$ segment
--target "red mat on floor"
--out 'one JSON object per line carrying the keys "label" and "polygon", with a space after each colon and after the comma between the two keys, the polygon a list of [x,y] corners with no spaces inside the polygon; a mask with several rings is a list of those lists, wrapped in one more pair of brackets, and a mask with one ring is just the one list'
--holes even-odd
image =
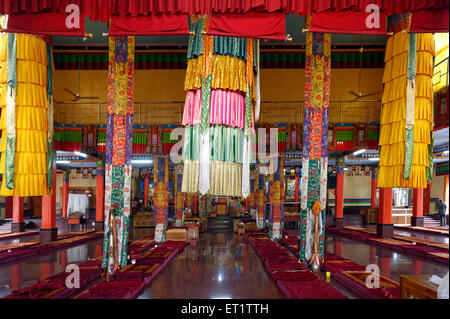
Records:
{"label": "red mat on floor", "polygon": [[[67,288],[65,282],[69,273],[63,271],[33,285],[20,290],[11,292],[11,294],[3,298],[6,299],[65,299],[70,298],[83,291],[88,286],[99,279],[100,279],[102,272],[101,264],[102,256],[99,256],[95,259],[89,260],[82,263],[78,264],[80,271],[80,288]],[[129,245],[130,255],[135,255],[139,252],[141,252],[143,242],[151,242],[154,237],[145,237]],[[153,258],[149,263],[157,263],[166,260],[166,258]],[[130,272],[122,278],[127,279],[134,278],[140,276],[132,276],[133,272]],[[140,243],[136,245],[132,245],[137,242]],[[170,257],[170,253],[166,256]]]}
{"label": "red mat on floor", "polygon": [[438,235],[449,235],[449,228],[430,226],[425,227],[411,226],[394,226],[395,228],[403,230],[407,230],[412,231],[426,233]]}
{"label": "red mat on floor", "polygon": [[398,283],[384,276],[378,275],[380,285],[379,288],[369,288],[366,284],[367,276],[373,274],[365,271],[365,267],[351,261],[340,256],[326,252],[324,255],[325,260],[324,265],[324,269],[331,272],[337,281],[363,298],[376,299],[399,299],[401,295],[400,288]]}
{"label": "red mat on floor", "polygon": [[[438,262],[448,264],[449,260],[442,258],[436,258],[435,253],[449,253],[448,245],[426,240],[417,239],[412,237],[405,239],[406,236],[395,237],[398,239],[379,238],[372,234],[358,230],[349,230],[338,228],[331,227],[327,228],[327,232],[338,234],[355,240],[359,240],[367,243],[398,251],[405,254],[417,256]],[[421,242],[415,242],[415,240],[423,241]]]}
{"label": "red mat on floor", "polygon": [[5,246],[0,249],[0,264],[15,261],[19,259],[32,256],[45,254],[55,250],[61,249],[81,244],[85,242],[103,237],[103,231],[98,232],[88,231],[89,232],[83,231],[84,232],[71,233],[60,236],[56,241],[43,244],[39,244],[39,239],[24,243],[16,244],[15,247]]}
{"label": "red mat on floor", "polygon": [[248,240],[250,244],[255,250],[257,254],[262,260],[265,267],[269,275],[276,283],[279,288],[287,298],[292,299],[346,299],[346,297],[329,284],[322,280],[305,266],[297,261],[287,250],[277,243],[271,240],[267,237],[263,238],[260,236],[249,236]]}
{"label": "red mat on floor", "polygon": [[102,280],[83,293],[77,296],[76,299],[128,299],[135,298],[145,287],[167,264],[171,260],[184,248],[186,242],[176,242],[168,241],[142,255],[142,257],[137,259],[135,264],[130,264],[123,268],[112,276],[110,281]]}
{"label": "red mat on floor", "polygon": [[16,239],[17,238],[30,236],[39,234],[39,231],[30,231],[26,232],[12,232],[1,234],[0,235],[0,240]]}

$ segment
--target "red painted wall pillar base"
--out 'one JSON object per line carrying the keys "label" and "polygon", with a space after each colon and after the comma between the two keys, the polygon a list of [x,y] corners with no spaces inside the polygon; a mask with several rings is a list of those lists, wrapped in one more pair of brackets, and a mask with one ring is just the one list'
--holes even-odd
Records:
{"label": "red painted wall pillar base", "polygon": [[424,194],[424,190],[422,189],[413,189],[413,215],[411,219],[411,225],[414,226],[423,227],[424,225],[423,210]]}
{"label": "red painted wall pillar base", "polygon": [[13,200],[13,206],[12,211],[13,209],[12,217],[13,219],[11,225],[11,232],[25,232],[24,213],[24,197],[13,197],[12,202]]}
{"label": "red painted wall pillar base", "polygon": [[377,237],[389,238],[393,237],[392,211],[392,188],[381,188],[379,196],[379,211],[377,229]]}

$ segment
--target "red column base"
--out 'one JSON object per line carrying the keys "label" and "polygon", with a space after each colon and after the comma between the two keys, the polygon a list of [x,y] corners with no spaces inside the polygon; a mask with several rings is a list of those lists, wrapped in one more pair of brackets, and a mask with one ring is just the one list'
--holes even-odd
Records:
{"label": "red column base", "polygon": [[95,224],[95,231],[104,231],[104,221],[96,221]]}
{"label": "red column base", "polygon": [[15,222],[11,223],[11,232],[15,233],[16,232],[25,232],[25,224],[24,222],[20,222],[16,223]]}
{"label": "red column base", "polygon": [[54,229],[40,229],[40,243],[45,243],[53,241],[56,241],[58,236],[57,237],[58,232],[57,228],[52,228]]}
{"label": "red column base", "polygon": [[377,224],[377,230],[376,235],[377,237],[388,238],[392,238],[393,236],[393,231],[394,229],[393,224]]}
{"label": "red column base", "polygon": [[342,228],[344,225],[344,218],[334,218],[334,223],[336,228]]}
{"label": "red column base", "polygon": [[411,226],[424,227],[424,217],[411,217]]}

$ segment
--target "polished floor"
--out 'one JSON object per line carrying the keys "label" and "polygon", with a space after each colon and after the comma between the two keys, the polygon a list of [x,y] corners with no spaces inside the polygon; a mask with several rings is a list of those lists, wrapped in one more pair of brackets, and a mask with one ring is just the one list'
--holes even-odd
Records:
{"label": "polished floor", "polygon": [[[283,298],[273,281],[268,277],[258,256],[246,240],[233,233],[201,233],[199,243],[194,246],[187,246],[150,284],[138,298],[143,299],[151,298],[158,299],[198,299],[209,298],[234,299],[251,298],[260,299]],[[442,277],[448,272],[449,266],[417,257],[407,256],[388,249],[373,246],[336,235],[326,235],[326,251],[338,254],[362,265],[377,264],[382,274],[398,282],[400,274],[424,274]],[[100,255],[102,250],[102,240],[94,240],[84,244],[50,253],[39,257],[32,257],[13,263],[0,265],[0,298],[9,294],[12,289],[20,289],[64,270],[67,264],[82,262]],[[133,240],[152,234],[155,229],[135,229],[132,235]],[[357,298],[354,294],[331,279],[331,284],[350,298]],[[420,237],[448,243],[448,237],[423,234]],[[407,233],[403,231],[395,231],[399,234]]]}

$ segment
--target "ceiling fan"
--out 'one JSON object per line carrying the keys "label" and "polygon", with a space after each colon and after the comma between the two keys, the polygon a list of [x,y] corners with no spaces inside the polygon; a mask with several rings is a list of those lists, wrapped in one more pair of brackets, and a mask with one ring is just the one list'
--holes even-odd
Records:
{"label": "ceiling fan", "polygon": [[360,56],[359,75],[358,93],[357,93],[354,91],[353,90],[349,92],[351,95],[355,96],[355,99],[349,102],[355,102],[362,98],[380,94],[382,92],[376,92],[368,94],[364,94],[364,96],[361,92],[361,76],[363,56],[363,46],[361,46],[360,51],[361,56]]}
{"label": "ceiling fan", "polygon": [[75,93],[70,90],[66,88],[63,89],[75,98],[70,102],[75,102],[82,99],[99,99],[99,96],[90,96],[92,97],[86,96],[81,96],[79,92],[80,92],[80,49],[81,43],[79,38],[78,58],[77,56],[78,63],[78,67],[77,65],[78,71],[78,84],[77,93]]}

